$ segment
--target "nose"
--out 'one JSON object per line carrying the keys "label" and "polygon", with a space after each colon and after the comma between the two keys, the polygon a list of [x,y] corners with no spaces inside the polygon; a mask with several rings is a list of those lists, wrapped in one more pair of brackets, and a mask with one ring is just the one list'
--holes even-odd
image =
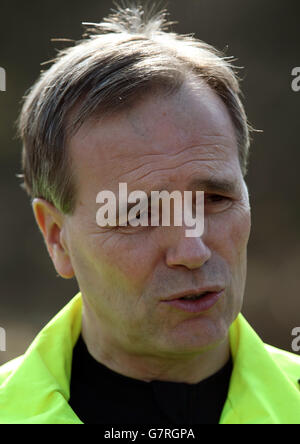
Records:
{"label": "nose", "polygon": [[201,267],[210,259],[212,254],[210,249],[205,243],[203,236],[199,237],[186,237],[184,227],[173,227],[177,232],[177,236],[173,238],[173,242],[172,243],[167,250],[166,257],[166,263],[169,267],[174,268],[179,266],[183,266],[191,270],[196,269]]}

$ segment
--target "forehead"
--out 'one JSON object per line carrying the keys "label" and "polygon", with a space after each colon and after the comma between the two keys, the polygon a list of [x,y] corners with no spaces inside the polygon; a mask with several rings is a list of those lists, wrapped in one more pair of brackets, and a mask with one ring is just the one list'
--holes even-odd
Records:
{"label": "forehead", "polygon": [[234,175],[235,171],[240,172],[235,130],[226,107],[220,98],[207,86],[186,84],[176,93],[168,97],[150,95],[128,110],[112,117],[98,120],[90,120],[83,125],[70,141],[69,149],[79,190],[96,188],[115,189],[118,183],[123,181],[129,184],[140,185],[159,180],[159,176],[164,176],[164,183],[183,179],[184,174],[196,175],[199,171],[208,174]]}

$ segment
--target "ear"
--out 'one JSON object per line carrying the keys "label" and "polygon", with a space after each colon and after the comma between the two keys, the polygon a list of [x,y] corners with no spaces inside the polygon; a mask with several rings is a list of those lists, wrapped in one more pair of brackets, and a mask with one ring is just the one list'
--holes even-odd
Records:
{"label": "ear", "polygon": [[36,221],[42,234],[47,247],[47,249],[57,272],[62,277],[68,279],[73,277],[74,273],[64,236],[63,224],[64,220],[64,215],[50,203],[43,199],[39,198],[35,198],[32,203],[33,210]]}

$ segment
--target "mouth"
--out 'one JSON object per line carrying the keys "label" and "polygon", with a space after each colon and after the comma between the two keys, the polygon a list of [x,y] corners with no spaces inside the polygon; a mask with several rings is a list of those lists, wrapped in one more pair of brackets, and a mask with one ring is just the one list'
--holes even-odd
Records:
{"label": "mouth", "polygon": [[184,296],[177,299],[181,300],[185,300],[194,301],[198,300],[202,298],[210,293],[212,293],[208,291],[206,292],[201,293],[197,295]]}
{"label": "mouth", "polygon": [[161,300],[162,303],[169,305],[177,309],[192,313],[199,313],[207,311],[213,307],[219,300],[222,296],[224,292],[224,288],[217,288],[209,290],[186,292],[180,294],[174,295],[165,300]]}

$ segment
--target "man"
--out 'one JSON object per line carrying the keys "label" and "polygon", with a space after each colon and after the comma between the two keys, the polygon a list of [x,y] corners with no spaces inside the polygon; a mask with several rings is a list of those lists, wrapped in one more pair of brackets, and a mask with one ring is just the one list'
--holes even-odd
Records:
{"label": "man", "polygon": [[[76,278],[80,292],[40,333],[23,356],[3,366],[1,370],[0,419],[1,423],[106,423],[117,424],[300,423],[299,357],[263,344],[241,314],[246,276],[246,253],[250,230],[250,206],[245,178],[249,146],[249,129],[243,106],[239,98],[239,86],[232,67],[214,48],[193,38],[168,32],[164,13],[147,19],[141,8],[119,9],[101,24],[88,24],[87,38],[61,53],[50,69],[43,73],[26,98],[20,118],[20,133],[24,143],[23,160],[25,187],[33,199],[33,210],[55,268],[62,278]],[[149,196],[155,190],[204,192],[204,230],[201,236],[186,237],[186,225],[133,225],[118,223],[101,226],[97,223],[98,193],[106,189],[119,199],[119,183],[127,184],[128,191],[141,190]]]}

